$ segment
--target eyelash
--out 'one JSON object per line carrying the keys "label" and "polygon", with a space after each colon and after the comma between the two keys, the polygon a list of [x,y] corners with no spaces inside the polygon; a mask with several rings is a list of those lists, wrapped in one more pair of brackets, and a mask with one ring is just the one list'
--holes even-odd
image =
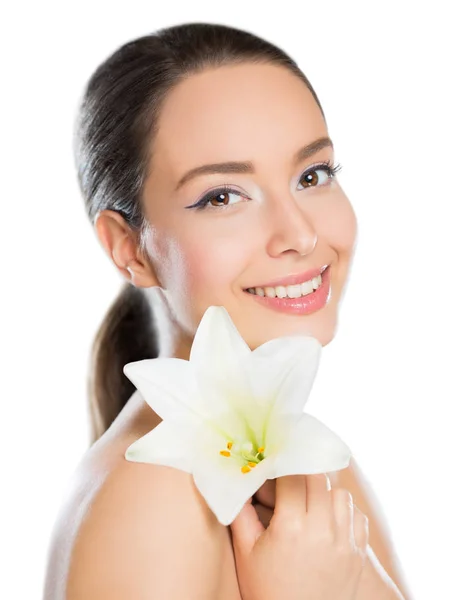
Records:
{"label": "eyelash", "polygon": [[[210,200],[221,194],[228,194],[230,193],[240,195],[239,190],[234,189],[227,184],[225,184],[217,188],[210,191],[195,204],[185,208],[191,209],[202,210],[206,208]],[[312,172],[323,170],[327,173],[331,180],[342,167],[339,163],[333,166],[329,160],[324,162],[314,165],[302,173],[300,179]],[[233,205],[225,204],[227,205],[213,206],[207,208],[210,209],[224,209]],[[321,186],[309,186],[312,187],[323,187]],[[249,197],[244,195],[244,197]]]}

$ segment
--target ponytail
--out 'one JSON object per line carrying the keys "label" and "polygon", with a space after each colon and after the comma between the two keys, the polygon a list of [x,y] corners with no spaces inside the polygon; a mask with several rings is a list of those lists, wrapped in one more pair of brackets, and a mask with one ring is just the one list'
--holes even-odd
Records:
{"label": "ponytail", "polygon": [[98,440],[110,426],[128,400],[136,389],[130,380],[123,374],[123,366],[130,362],[151,358],[157,358],[159,350],[155,320],[148,301],[142,290],[129,283],[125,282],[120,292],[109,308],[95,336],[92,348],[90,370],[88,380],[88,391],[91,431],[91,444]]}

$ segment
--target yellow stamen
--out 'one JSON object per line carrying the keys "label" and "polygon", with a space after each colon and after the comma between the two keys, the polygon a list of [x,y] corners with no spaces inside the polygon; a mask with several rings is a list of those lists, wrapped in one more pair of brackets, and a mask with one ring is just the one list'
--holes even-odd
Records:
{"label": "yellow stamen", "polygon": [[[240,445],[236,445],[241,449],[237,449],[234,453],[235,456],[243,462],[248,463],[241,467],[241,471],[244,473],[250,472],[252,468],[256,467],[258,463],[265,459],[263,458],[258,458],[259,454],[263,453],[265,448],[262,446],[258,448],[258,452],[253,456],[252,452],[253,444],[251,440],[249,440],[240,442]],[[234,445],[232,441],[226,442],[227,450],[223,450],[219,451],[220,455],[227,457],[230,457],[232,453],[230,451]]]}

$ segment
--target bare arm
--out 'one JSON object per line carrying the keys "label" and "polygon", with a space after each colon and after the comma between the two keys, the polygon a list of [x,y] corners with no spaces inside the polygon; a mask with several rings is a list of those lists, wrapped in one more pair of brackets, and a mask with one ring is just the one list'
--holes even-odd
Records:
{"label": "bare arm", "polygon": [[199,498],[190,475],[170,468],[136,463],[124,463],[111,474],[97,496],[83,522],[73,551],[68,578],[66,598],[59,600],[127,600],[132,597],[141,600],[217,600],[222,563],[221,528],[212,514]]}
{"label": "bare arm", "polygon": [[365,479],[354,457],[352,457],[349,466],[343,470],[328,474],[330,478],[332,487],[343,487],[351,493],[355,504],[369,519],[369,545],[368,560],[364,570],[361,588],[355,600],[379,599],[379,596],[371,596],[368,591],[378,585],[382,591],[386,588],[387,596],[380,596],[386,600],[413,600],[412,596],[409,591],[398,559],[392,544],[389,529],[384,519],[382,508],[369,484]]}
{"label": "bare arm", "polygon": [[365,564],[360,581],[355,600],[411,600],[408,596],[404,597],[400,590],[384,569],[375,554],[372,548],[368,544],[367,549],[367,561]]}

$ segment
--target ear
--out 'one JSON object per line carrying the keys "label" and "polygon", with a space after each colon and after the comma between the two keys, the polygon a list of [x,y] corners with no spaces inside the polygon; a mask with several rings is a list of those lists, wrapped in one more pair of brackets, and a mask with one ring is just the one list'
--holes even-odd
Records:
{"label": "ear", "polygon": [[110,210],[103,210],[96,217],[94,223],[95,230],[101,244],[108,255],[123,276],[130,281],[137,287],[162,287],[154,271],[153,266],[139,247],[137,236],[118,212]]}

